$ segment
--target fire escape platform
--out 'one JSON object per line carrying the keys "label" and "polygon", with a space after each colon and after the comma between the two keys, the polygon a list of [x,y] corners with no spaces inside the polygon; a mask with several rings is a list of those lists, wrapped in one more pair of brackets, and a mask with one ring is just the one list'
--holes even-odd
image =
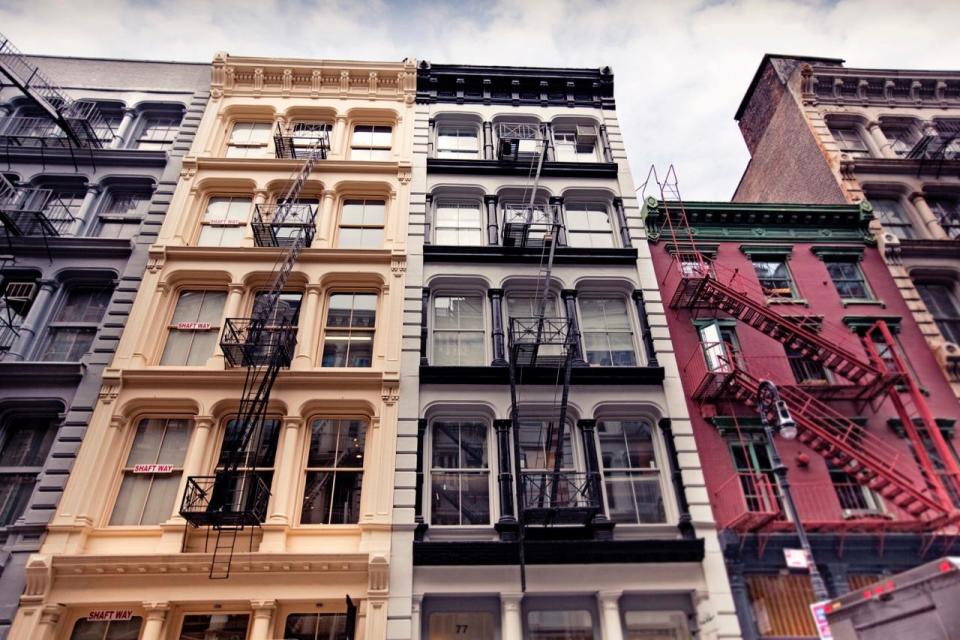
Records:
{"label": "fire escape platform", "polygon": [[[573,366],[571,370],[571,385],[626,385],[630,386],[643,385],[661,385],[665,377],[664,367],[619,367]],[[424,365],[420,367],[420,384],[467,385],[509,385],[509,369],[506,365],[498,366],[445,366]],[[557,367],[518,367],[517,371],[523,385],[555,385],[557,380]]]}
{"label": "fire escape platform", "polygon": [[[625,564],[661,563],[701,563],[706,555],[703,538],[689,539],[667,536],[628,540],[593,540],[573,539],[569,536],[564,540],[549,540],[527,539],[524,543],[525,564],[530,565]],[[459,541],[426,541],[414,541],[413,560],[414,566],[514,566],[518,564],[519,543],[487,540]]]}

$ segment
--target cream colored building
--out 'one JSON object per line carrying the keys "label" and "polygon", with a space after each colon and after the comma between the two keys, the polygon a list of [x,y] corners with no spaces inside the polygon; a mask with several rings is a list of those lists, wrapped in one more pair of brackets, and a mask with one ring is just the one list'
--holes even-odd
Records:
{"label": "cream colored building", "polygon": [[[412,61],[384,63],[248,58],[217,54],[212,65],[212,94],[157,241],[151,248],[147,268],[70,479],[42,549],[27,561],[27,585],[10,639],[65,640],[72,638],[298,638],[344,624],[347,595],[358,605],[357,638],[384,638],[386,629],[403,290],[416,71]],[[264,525],[245,529],[238,538],[228,580],[209,579],[214,534],[189,526],[178,512],[188,477],[214,473],[230,417],[238,411],[245,370],[227,366],[218,339],[226,318],[250,316],[256,294],[268,287],[281,249],[256,246],[249,220],[278,201],[301,165],[274,136],[309,135],[328,130],[331,148],[304,185],[299,201],[316,214],[316,236],[295,265],[284,292],[299,310],[297,350],[290,369],[281,372],[273,390],[257,468],[272,490]]]}

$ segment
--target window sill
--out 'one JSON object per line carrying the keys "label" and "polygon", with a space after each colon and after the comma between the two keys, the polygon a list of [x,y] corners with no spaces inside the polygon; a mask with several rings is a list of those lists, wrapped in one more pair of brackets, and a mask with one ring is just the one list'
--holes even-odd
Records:
{"label": "window sill", "polygon": [[886,308],[885,304],[882,300],[870,299],[842,299],[842,304],[844,308],[851,306],[878,306],[882,308]]}
{"label": "window sill", "polygon": [[803,298],[767,298],[767,305],[801,305],[809,308],[809,304],[807,300]]}

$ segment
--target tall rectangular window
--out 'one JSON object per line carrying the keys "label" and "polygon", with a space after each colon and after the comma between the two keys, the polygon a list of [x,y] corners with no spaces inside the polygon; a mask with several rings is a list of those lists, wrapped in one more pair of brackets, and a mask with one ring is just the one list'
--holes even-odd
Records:
{"label": "tall rectangular window", "polygon": [[17,280],[10,279],[0,274],[3,281],[0,285],[0,359],[11,348],[19,334],[19,330],[31,307],[38,288],[37,282],[29,278]]}
{"label": "tall rectangular window", "polygon": [[565,205],[566,223],[566,234],[567,244],[572,247],[589,248],[611,248],[615,246],[612,225],[607,207],[601,204],[575,203]]}
{"label": "tall rectangular window", "polygon": [[306,469],[306,476],[301,515],[301,524],[356,524],[359,519],[367,424],[365,420],[351,419],[317,419],[312,422]]}
{"label": "tall rectangular window", "polygon": [[433,424],[431,454],[431,523],[435,525],[473,525],[490,524],[489,480],[489,466],[487,450],[487,427],[483,422],[461,421],[438,421]]}
{"label": "tall rectangular window", "polygon": [[[241,423],[235,418],[229,420],[225,427],[217,464],[217,472],[233,463],[240,472],[254,470],[267,489],[271,488],[274,472],[275,458],[280,429],[280,419],[273,417],[267,417],[257,424],[245,435],[241,429]],[[252,491],[248,478],[241,474],[234,479],[234,484],[231,488],[232,504],[239,510],[245,509]],[[244,437],[248,438],[243,442]]]}
{"label": "tall rectangular window", "polygon": [[[331,128],[330,123],[314,121],[301,121],[293,123],[292,132],[292,140],[295,150],[301,150],[304,152],[308,152],[318,144],[318,140],[322,144],[326,141],[325,146],[329,147],[329,136]],[[306,157],[298,154],[297,157]]]}
{"label": "tall rectangular window", "polygon": [[597,432],[609,518],[615,522],[635,524],[660,523],[666,521],[661,485],[660,471],[656,456],[650,423],[644,420],[603,420],[597,424]]}
{"label": "tall rectangular window", "polygon": [[90,350],[102,319],[112,296],[112,286],[94,288],[80,287],[70,289],[67,293],[66,299],[48,326],[47,336],[40,359],[46,361],[77,362]]}
{"label": "tall rectangular window", "polygon": [[13,416],[5,421],[2,434],[3,440],[0,450],[0,526],[7,526],[14,523],[23,513],[27,506],[38,476],[45,462],[56,433],[56,428],[50,418],[27,416]]}
{"label": "tall rectangular window", "polygon": [[119,621],[93,621],[81,619],[76,622],[69,640],[137,640],[140,636],[140,632],[142,624],[142,616],[133,616],[129,620]]}
{"label": "tall rectangular window", "polygon": [[362,293],[337,293],[331,295],[327,317],[322,360],[322,367],[372,367],[373,344],[375,332],[377,295]]}
{"label": "tall rectangular window", "polygon": [[252,201],[249,197],[218,196],[209,198],[201,220],[201,229],[197,242],[197,246],[216,246],[238,247],[242,243],[246,226],[251,210]]}
{"label": "tall rectangular window", "polygon": [[438,202],[435,213],[435,243],[439,245],[472,246],[478,246],[483,244],[483,234],[481,208],[479,202],[445,200]]}
{"label": "tall rectangular window", "polygon": [[167,116],[157,115],[144,117],[135,142],[135,148],[143,150],[162,150],[169,149],[176,137],[182,117],[178,115],[174,116]]}
{"label": "tall rectangular window", "polygon": [[836,126],[830,125],[829,129],[842,153],[848,154],[854,157],[870,157],[869,149],[863,139],[859,131],[856,127],[851,125],[845,126]]}
{"label": "tall rectangular window", "polygon": [[829,476],[841,507],[844,511],[852,512],[883,513],[882,499],[867,487],[858,482],[855,478],[844,470],[828,462]]}
{"label": "tall rectangular window", "polygon": [[272,122],[237,122],[232,128],[226,151],[226,157],[235,158],[263,157],[267,155],[272,135]]}
{"label": "tall rectangular window", "polygon": [[890,144],[890,150],[898,157],[903,157],[908,154],[915,142],[915,137],[910,127],[906,125],[891,124],[893,125],[881,125],[881,129]]}
{"label": "tall rectangular window", "polygon": [[479,153],[478,127],[471,125],[440,125],[437,131],[437,158],[476,158]]}
{"label": "tall rectangular window", "polygon": [[392,127],[388,126],[358,125],[354,129],[351,141],[351,148],[350,159],[355,160],[368,160],[387,161],[391,159],[392,135]]}
{"label": "tall rectangular window", "polygon": [[753,257],[752,262],[764,294],[770,299],[792,299],[797,297],[797,291],[785,257],[770,256],[768,257]]}
{"label": "tall rectangular window", "polygon": [[785,352],[795,380],[800,384],[827,384],[831,381],[826,370],[821,361],[815,360],[792,348],[785,346]]}
{"label": "tall rectangular window", "polygon": [[[582,126],[578,127],[557,127],[554,131],[554,148],[556,160],[562,162],[593,162],[597,161],[596,129],[591,126]],[[580,134],[587,134],[578,136],[578,129]]]}
{"label": "tall rectangular window", "polygon": [[930,208],[936,217],[947,236],[952,239],[960,239],[960,197],[956,196],[946,196],[928,197],[927,202]]}
{"label": "tall rectangular window", "polygon": [[921,298],[934,320],[942,336],[949,341],[960,345],[960,304],[953,284],[948,282],[931,282],[921,283],[917,282],[916,286]]}
{"label": "tall rectangular window", "polygon": [[284,640],[347,640],[346,630],[347,616],[341,613],[295,613],[287,616],[285,623],[283,636]]}
{"label": "tall rectangular window", "polygon": [[485,331],[483,315],[483,296],[458,296],[436,295],[433,301],[433,350],[432,364],[442,366],[463,366],[484,364],[484,339]]}
{"label": "tall rectangular window", "polygon": [[530,640],[594,640],[592,616],[588,610],[557,609],[556,610],[537,610],[529,611],[527,615],[527,626],[528,632],[526,638]]}
{"label": "tall rectangular window", "polygon": [[193,425],[190,419],[144,419],[139,422],[123,471],[123,478],[110,521],[110,525],[156,525],[170,518],[177,499],[177,492],[183,469],[183,463]]}
{"label": "tall rectangular window", "polygon": [[246,640],[249,626],[249,614],[189,614],[184,616],[178,640]]}
{"label": "tall rectangular window", "polygon": [[160,365],[204,365],[212,354],[219,334],[226,294],[219,291],[184,291],[180,295],[168,327],[168,335]]}
{"label": "tall rectangular window", "polygon": [[383,249],[386,203],[382,200],[345,200],[342,206],[337,244],[337,248],[360,249]]}
{"label": "tall rectangular window", "polygon": [[885,230],[902,239],[912,239],[916,236],[909,218],[899,200],[892,198],[871,198],[870,202],[877,218]]}
{"label": "tall rectangular window", "polygon": [[98,218],[97,237],[122,238],[131,238],[135,236],[149,204],[151,195],[148,191],[114,189],[108,193],[99,214]]}
{"label": "tall rectangular window", "polygon": [[625,299],[621,297],[584,297],[579,300],[582,333],[586,359],[589,364],[599,366],[636,366],[637,362],[632,328]]}
{"label": "tall rectangular window", "polygon": [[851,260],[825,260],[826,267],[840,297],[845,300],[869,300],[873,298],[859,264]]}

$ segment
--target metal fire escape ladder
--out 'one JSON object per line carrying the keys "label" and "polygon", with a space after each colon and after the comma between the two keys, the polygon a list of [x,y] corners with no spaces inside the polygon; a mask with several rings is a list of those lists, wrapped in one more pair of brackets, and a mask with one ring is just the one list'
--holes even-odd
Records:
{"label": "metal fire escape ladder", "polygon": [[[898,464],[899,452],[792,383],[780,385],[780,392],[802,431],[799,438],[818,453],[842,468],[861,484],[877,491],[902,509],[933,528],[956,522],[960,515],[950,500],[949,485],[960,495],[960,472],[952,456],[943,456],[948,450],[923,396],[896,350],[896,344],[885,323],[880,321],[869,331],[865,340],[868,358],[840,346],[828,337],[810,330],[804,323],[780,315],[765,303],[719,279],[717,268],[707,263],[697,251],[678,189],[671,203],[662,197],[666,216],[663,232],[674,241],[678,257],[664,281],[671,307],[705,310],[734,318],[789,347],[795,352],[820,364],[864,389],[867,397],[889,396],[894,405],[932,488],[918,488],[902,470],[911,460]],[[729,393],[745,404],[754,407],[759,380],[749,374],[733,357],[723,372],[707,372],[707,378],[724,378],[701,382],[700,389],[711,389],[714,394]],[[945,461],[945,469],[937,470],[919,440],[917,421],[926,429],[938,453]],[[683,234],[689,238],[685,250],[694,257],[685,261],[680,252]],[[885,353],[881,354],[873,341],[878,334]],[[678,215],[671,214],[671,205],[680,210]]]}
{"label": "metal fire escape ladder", "polygon": [[918,161],[918,176],[922,174],[925,168],[930,164],[936,164],[936,177],[940,178],[945,161],[960,159],[960,123],[940,120],[935,126],[924,132],[920,138],[906,154],[907,159]]}
{"label": "metal fire escape ladder", "polygon": [[74,100],[52,81],[41,73],[39,69],[2,34],[0,34],[0,73],[4,76],[26,96],[56,124],[77,148],[99,148],[103,145],[97,131],[110,131],[109,125],[94,102]]}
{"label": "metal fire escape ladder", "polygon": [[289,367],[296,342],[296,328],[288,306],[279,299],[292,270],[313,233],[298,223],[290,230],[287,219],[295,214],[298,197],[319,159],[325,157],[325,148],[318,139],[275,210],[270,223],[274,227],[272,237],[276,237],[276,229],[286,229],[285,242],[267,246],[279,246],[281,251],[273,267],[273,277],[269,290],[258,297],[250,318],[227,318],[220,344],[230,366],[246,368],[244,387],[235,425],[235,437],[223,443],[222,468],[213,476],[189,477],[180,512],[193,527],[204,526],[217,530],[209,577],[213,579],[228,579],[238,532],[247,527],[258,527],[265,520],[269,489],[255,470],[263,445],[263,431],[272,390],[281,369]]}

